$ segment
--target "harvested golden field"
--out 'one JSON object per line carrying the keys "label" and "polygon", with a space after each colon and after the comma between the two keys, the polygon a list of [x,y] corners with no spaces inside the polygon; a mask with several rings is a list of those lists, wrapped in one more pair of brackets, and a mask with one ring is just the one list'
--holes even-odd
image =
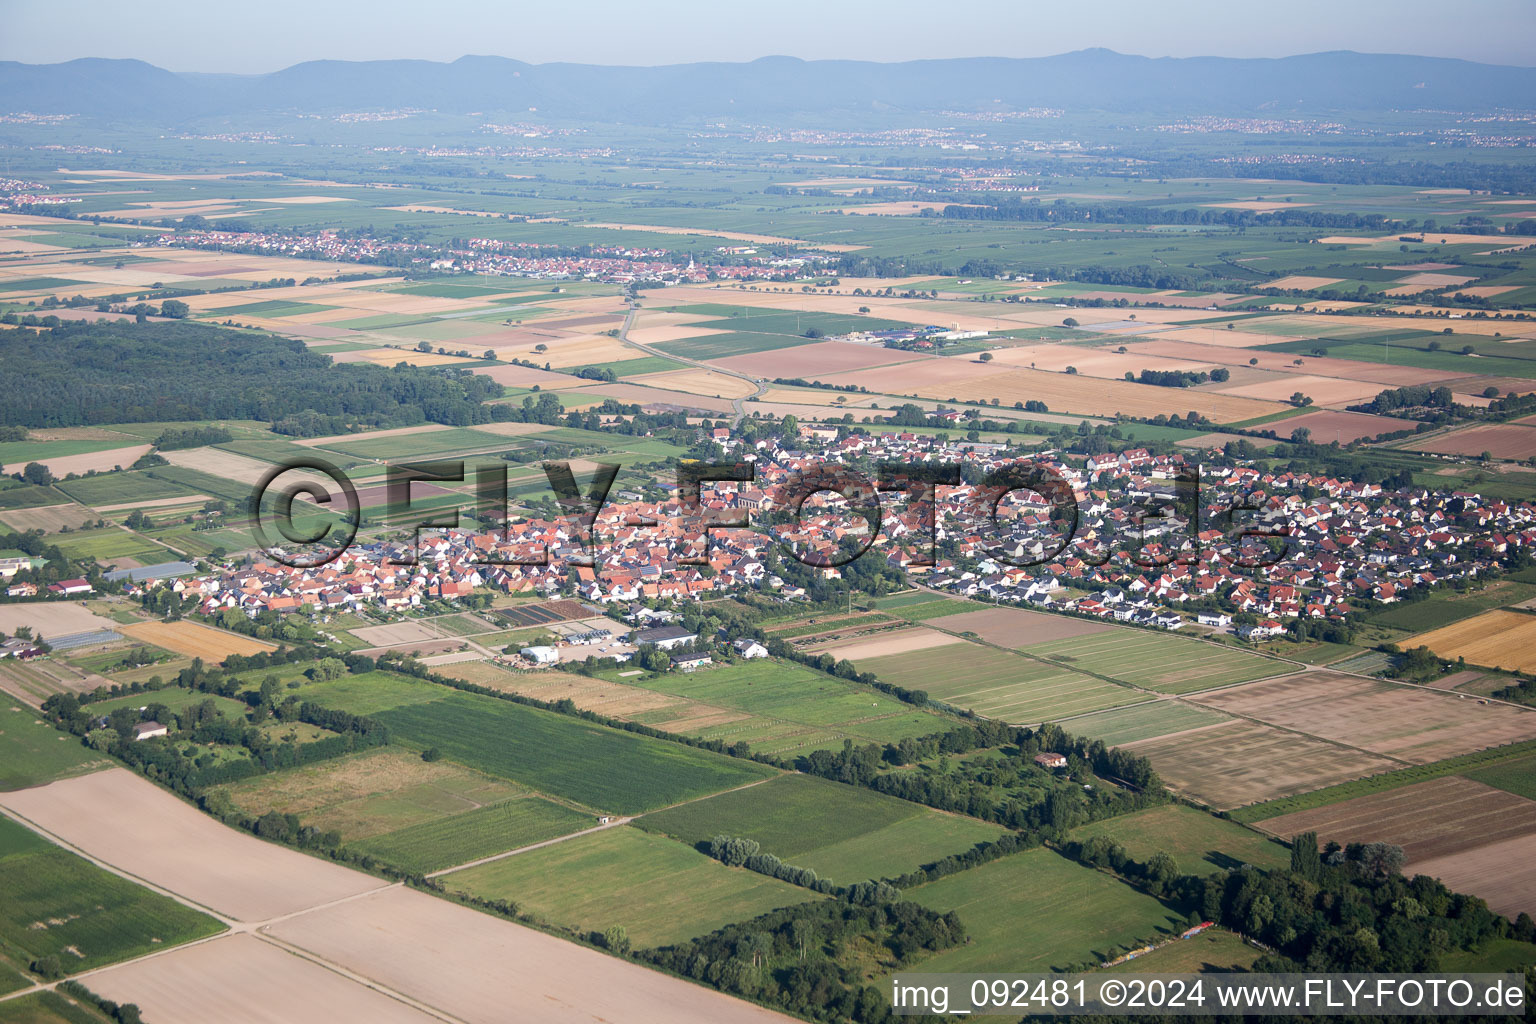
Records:
{"label": "harvested golden field", "polygon": [[1524,672],[1536,672],[1536,615],[1506,610],[1495,610],[1414,637],[1408,642],[1413,646],[1425,645],[1439,657],[1447,659],[1465,658],[1471,664]]}
{"label": "harvested golden field", "polygon": [[1209,392],[1181,393],[1177,390],[1119,380],[1106,380],[1071,374],[1019,369],[949,382],[932,382],[920,367],[908,364],[894,368],[843,375],[838,383],[856,382],[875,390],[878,375],[880,390],[890,394],[909,394],[941,400],[988,401],[996,397],[1004,407],[1031,400],[1044,401],[1051,411],[1110,417],[1117,413],[1146,418],[1194,410],[1219,423],[1243,421],[1283,411],[1287,405],[1221,395]]}
{"label": "harvested golden field", "polygon": [[462,358],[433,352],[424,353],[412,349],[381,348],[377,349],[337,353],[336,362],[355,362],[364,361],[383,366],[393,366],[402,362],[415,367],[438,366],[459,364],[471,361]]}
{"label": "harvested golden field", "polygon": [[274,650],[274,645],[186,620],[172,622],[145,622],[115,627],[121,632],[136,639],[191,657],[200,658],[209,663],[216,663],[233,654],[248,656]]}
{"label": "harvested golden field", "polygon": [[1141,370],[1178,370],[1192,372],[1208,371],[1218,364],[1214,361],[1200,362],[1177,358],[1151,356],[1144,354],[1119,354],[1109,347],[1085,348],[1079,345],[1055,344],[1033,344],[992,351],[994,365],[1021,367],[1063,373],[1068,366],[1074,366],[1080,374],[1111,379],[1123,379],[1125,373],[1139,374]]}
{"label": "harvested golden field", "polygon": [[145,444],[81,454],[43,458],[33,460],[46,466],[54,476],[62,479],[70,474],[85,474],[92,471],[106,472],[130,467],[139,458],[150,451],[151,445]]}
{"label": "harvested golden field", "polygon": [[1382,389],[1380,384],[1336,378],[1299,374],[1294,376],[1282,376],[1271,380],[1218,389],[1220,394],[1278,402],[1287,401],[1292,393],[1299,392],[1313,399],[1314,404],[1325,407],[1356,404],[1374,398]]}
{"label": "harvested golden field", "polygon": [[783,351],[766,351],[710,360],[721,367],[763,378],[794,377],[813,379],[818,376],[893,364],[927,360],[932,358],[876,346],[831,341],[795,346],[788,358]]}
{"label": "harvested golden field", "polygon": [[728,399],[741,398],[751,394],[755,391],[754,385],[740,378],[709,370],[694,368],[690,369],[643,375],[631,379],[644,386]]}
{"label": "harvested golden field", "polygon": [[1337,284],[1344,279],[1302,275],[1291,275],[1286,277],[1265,282],[1265,287],[1278,289],[1309,290],[1328,287]]}

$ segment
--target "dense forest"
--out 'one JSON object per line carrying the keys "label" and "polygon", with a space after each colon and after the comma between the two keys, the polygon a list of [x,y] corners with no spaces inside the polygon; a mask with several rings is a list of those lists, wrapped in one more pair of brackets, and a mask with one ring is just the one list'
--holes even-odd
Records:
{"label": "dense forest", "polygon": [[62,324],[48,331],[16,330],[0,334],[0,374],[15,385],[0,395],[0,422],[28,427],[64,427],[111,423],[241,419],[273,422],[281,432],[301,434],[411,425],[429,421],[461,426],[519,417],[515,410],[484,404],[502,394],[502,386],[469,371],[334,363],[329,356],[309,352],[301,341],[198,324],[101,321]]}

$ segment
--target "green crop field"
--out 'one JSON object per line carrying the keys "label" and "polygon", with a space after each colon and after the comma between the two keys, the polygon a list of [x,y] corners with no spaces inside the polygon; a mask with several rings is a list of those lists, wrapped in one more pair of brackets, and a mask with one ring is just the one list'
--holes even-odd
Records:
{"label": "green crop field", "polygon": [[0,792],[22,789],[106,767],[110,762],[83,746],[78,738],[58,730],[40,719],[8,694],[0,693]]}
{"label": "green crop field", "polygon": [[338,452],[362,458],[396,460],[483,450],[499,447],[509,449],[521,447],[518,439],[462,427],[451,428],[354,441],[339,441],[325,446],[325,450]]}
{"label": "green crop field", "polygon": [[1110,632],[1045,642],[1024,648],[1026,653],[1163,693],[1183,694],[1294,671],[1291,665],[1238,650],[1150,631],[1115,630]]}
{"label": "green crop field", "polygon": [[637,947],[671,944],[785,906],[824,898],[817,894],[745,869],[727,867],[701,853],[666,838],[627,827],[616,827],[445,876],[447,888],[486,898],[514,901],[522,911],[579,931],[601,931],[616,924],[624,927]]}
{"label": "green crop field", "polygon": [[663,833],[690,844],[700,843],[720,833],[754,839],[766,851],[796,865],[810,868],[839,884],[892,877],[998,837],[1001,827],[957,815],[946,814],[905,801],[811,776],[790,775],[755,786],[651,814],[636,820],[637,827]]}
{"label": "green crop field", "polygon": [[[84,505],[113,505],[139,501],[144,502],[182,497],[197,493],[175,482],[154,477],[146,470],[111,473],[60,482],[57,488]],[[186,508],[196,508],[196,504],[189,504]]]}
{"label": "green crop field", "polygon": [[857,660],[856,668],[872,672],[884,682],[926,691],[932,699],[1016,724],[1030,724],[1146,700],[1145,694],[1077,672],[977,644],[962,642],[928,649]]}
{"label": "green crop field", "polygon": [[968,603],[949,599],[930,600],[908,603],[895,606],[883,604],[878,605],[882,610],[888,610],[902,618],[910,621],[919,622],[975,610],[975,606]]}
{"label": "green crop field", "polygon": [[1204,875],[1215,869],[1232,869],[1242,862],[1268,869],[1284,867],[1289,864],[1289,850],[1266,836],[1233,822],[1184,805],[1166,805],[1092,823],[1073,830],[1070,838],[1080,841],[1096,836],[1106,836],[1121,845],[1133,859],[1144,862],[1159,851],[1167,852],[1178,862],[1181,873]]}
{"label": "green crop field", "polygon": [[1163,700],[1127,708],[1101,712],[1073,719],[1062,726],[1074,735],[1096,738],[1111,746],[1134,742],[1188,729],[1227,721],[1228,717],[1218,712],[1177,701]]}
{"label": "green crop field", "polygon": [[0,877],[4,877],[5,898],[0,901],[0,949],[21,963],[53,955],[70,972],[94,968],[222,931],[220,923],[169,898],[153,893],[55,846],[10,819],[0,818]]}
{"label": "green crop field", "polygon": [[418,747],[438,747],[444,756],[464,765],[529,785],[548,794],[620,814],[633,814],[745,784],[775,774],[771,768],[674,743],[644,737],[490,697],[452,692],[438,700],[380,711],[373,715],[389,726],[401,740]]}
{"label": "green crop field", "polygon": [[[732,330],[732,332],[656,344],[652,347],[680,358],[698,360],[712,360],[773,350],[787,349],[815,343],[814,339],[782,334]],[[699,328],[720,329],[701,323]]]}
{"label": "green crop field", "polygon": [[1489,610],[1521,602],[1536,596],[1536,585],[1505,580],[1470,593],[1461,593],[1451,590],[1435,592],[1422,601],[1392,605],[1370,618],[1371,624],[1422,632],[1442,627]]}
{"label": "green crop field", "polygon": [[107,1017],[52,990],[44,990],[0,1003],[0,1024],[112,1024]]}
{"label": "green crop field", "polygon": [[1502,761],[1484,767],[1462,772],[1463,777],[1536,801],[1536,754]]}
{"label": "green crop field", "polygon": [[403,871],[419,873],[437,871],[595,826],[594,818],[535,796],[512,800],[393,831],[351,844],[355,850],[372,855]]}
{"label": "green crop field", "polygon": [[[915,708],[871,688],[852,684],[792,663],[764,659],[710,667],[693,672],[622,678],[615,681],[675,695],[709,706],[745,712],[753,717],[701,729],[683,729],[687,734],[728,742],[748,741],[754,751],[786,755],[827,747],[841,748],[844,739],[852,738],[856,743],[883,743],[942,731],[950,725],[943,718]],[[697,714],[698,708],[663,708],[630,716],[637,722],[664,729],[681,716]]]}
{"label": "green crop field", "polygon": [[242,719],[249,707],[242,701],[173,686],[156,691],[126,695],[87,704],[91,714],[105,716],[120,708],[131,708],[136,709],[153,704],[164,704],[170,711],[178,713],[205,701],[210,702],[227,717]]}
{"label": "green crop field", "polygon": [[971,942],[921,962],[916,969],[926,972],[986,973],[1061,970],[1086,961],[1104,962],[1146,940],[1161,940],[1185,929],[1185,919],[1156,900],[1107,875],[1077,864],[1048,849],[1036,849],[1007,857],[908,891],[908,898],[940,912],[957,911]]}
{"label": "green crop field", "polygon": [[175,557],[172,552],[136,534],[111,526],[99,529],[81,530],[65,535],[60,535],[50,539],[70,558],[92,558],[109,562],[114,558],[133,557],[147,563],[164,561]]}

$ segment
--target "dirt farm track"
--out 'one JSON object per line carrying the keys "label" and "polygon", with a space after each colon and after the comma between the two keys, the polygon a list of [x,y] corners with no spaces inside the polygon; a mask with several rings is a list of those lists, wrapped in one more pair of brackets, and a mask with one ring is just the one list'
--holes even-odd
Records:
{"label": "dirt farm track", "polygon": [[231,830],[126,769],[116,768],[0,796],[4,812],[119,874],[150,884],[221,918],[230,930],[217,936],[85,974],[83,982],[106,999],[136,1003],[155,1024],[327,1024],[355,1020],[409,1023],[450,1020],[479,1024],[524,1020],[568,1024],[621,1020],[629,1024],[787,1024],[789,1017],[482,913]]}

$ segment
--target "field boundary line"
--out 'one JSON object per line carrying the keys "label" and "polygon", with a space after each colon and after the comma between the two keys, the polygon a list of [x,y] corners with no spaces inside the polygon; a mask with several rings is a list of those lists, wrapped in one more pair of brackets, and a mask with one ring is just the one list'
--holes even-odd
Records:
{"label": "field boundary line", "polygon": [[255,938],[300,959],[310,962],[347,980],[419,1011],[448,1024],[467,1024],[469,1023],[432,1005],[409,996],[381,982],[355,971],[303,947],[259,931],[251,931],[251,935]]}

